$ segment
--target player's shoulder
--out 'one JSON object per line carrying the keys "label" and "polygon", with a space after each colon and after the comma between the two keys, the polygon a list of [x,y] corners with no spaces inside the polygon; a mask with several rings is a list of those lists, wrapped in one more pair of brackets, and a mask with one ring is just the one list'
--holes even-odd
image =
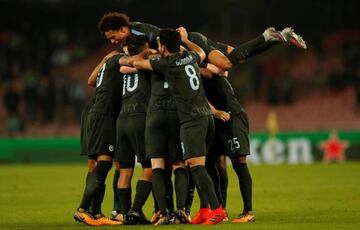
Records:
{"label": "player's shoulder", "polygon": [[168,61],[168,63],[172,66],[181,66],[195,63],[196,61],[196,59],[192,51],[183,50],[185,51],[179,52],[170,56],[166,57]]}
{"label": "player's shoulder", "polygon": [[130,22],[132,34],[133,33],[137,35],[143,35],[149,32],[157,32],[161,29],[156,26],[152,24],[137,21],[134,21]]}
{"label": "player's shoulder", "polygon": [[108,64],[106,65],[119,65],[119,59],[127,54],[123,53],[120,53],[118,54],[117,54],[109,58],[106,63]]}
{"label": "player's shoulder", "polygon": [[207,40],[207,37],[203,34],[199,32],[189,32],[188,34],[189,40],[194,41]]}
{"label": "player's shoulder", "polygon": [[108,59],[105,64],[106,66],[106,70],[109,70],[115,68],[120,68],[119,59],[123,56],[125,56],[121,54],[117,54],[113,56]]}
{"label": "player's shoulder", "polygon": [[182,52],[181,58],[185,60],[186,62],[190,63],[197,62],[197,60],[199,56],[195,51],[192,51],[186,50]]}

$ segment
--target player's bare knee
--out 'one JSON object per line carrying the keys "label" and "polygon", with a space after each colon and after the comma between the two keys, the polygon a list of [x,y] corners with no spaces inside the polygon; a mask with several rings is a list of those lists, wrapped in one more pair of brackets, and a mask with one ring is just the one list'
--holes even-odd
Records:
{"label": "player's bare knee", "polygon": [[247,163],[246,158],[246,156],[238,156],[240,157],[233,158],[232,161],[233,163],[237,163],[246,164]]}
{"label": "player's bare knee", "polygon": [[118,162],[114,162],[113,164],[115,168],[115,170],[120,171],[120,166]]}
{"label": "player's bare knee", "polygon": [[112,157],[108,155],[102,154],[97,157],[97,161],[112,161]]}
{"label": "player's bare knee", "polygon": [[152,169],[160,168],[161,169],[165,169],[165,159],[163,158],[152,158],[151,161],[151,165]]}
{"label": "player's bare knee", "polygon": [[224,155],[223,155],[219,158],[218,165],[222,168],[226,168],[227,166],[226,160],[227,160],[226,156]]}
{"label": "player's bare knee", "polygon": [[152,178],[152,168],[143,168],[142,175],[140,176],[140,180],[148,181],[151,182]]}
{"label": "player's bare knee", "polygon": [[186,160],[186,164],[189,165],[190,168],[200,165],[203,165],[204,167],[205,163],[205,156],[200,156],[202,157],[197,157],[191,158]]}
{"label": "player's bare knee", "polygon": [[97,160],[89,159],[88,162],[88,172],[93,172],[93,171],[95,167],[97,162],[95,161]]}
{"label": "player's bare knee", "polygon": [[182,161],[176,161],[175,163],[174,161],[172,168],[174,171],[179,168],[185,168],[185,163]]}
{"label": "player's bare knee", "polygon": [[120,180],[125,181],[130,181],[133,175],[133,169],[131,168],[128,168],[124,169],[120,169]]}
{"label": "player's bare knee", "polygon": [[120,173],[118,181],[118,188],[127,188],[131,186],[131,181],[133,174],[133,170],[132,168],[128,168],[122,169],[120,167]]}

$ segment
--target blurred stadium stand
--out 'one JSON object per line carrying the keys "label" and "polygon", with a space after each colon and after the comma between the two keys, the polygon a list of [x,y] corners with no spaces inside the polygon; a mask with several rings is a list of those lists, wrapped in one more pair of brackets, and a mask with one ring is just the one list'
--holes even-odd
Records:
{"label": "blurred stadium stand", "polygon": [[233,70],[231,80],[238,97],[249,114],[252,131],[266,131],[266,120],[270,110],[276,110],[281,131],[305,131],[337,129],[342,130],[360,130],[360,70],[359,66],[360,40],[360,22],[357,11],[358,1],[333,1],[293,2],[256,0],[252,1],[225,0],[221,1],[165,1],[115,0],[103,2],[92,0],[71,1],[63,0],[1,0],[0,55],[0,120],[0,136],[75,136],[79,134],[79,122],[81,110],[92,91],[86,84],[86,80],[92,69],[104,55],[116,47],[107,43],[97,30],[97,22],[102,15],[110,11],[127,12],[132,20],[146,22],[163,27],[172,27],[185,26],[190,30],[202,32],[215,40],[236,44],[243,42],[261,33],[269,26],[274,26],[279,29],[291,25],[306,39],[309,47],[307,51],[299,50],[292,47],[277,47],[260,56],[251,59]]}

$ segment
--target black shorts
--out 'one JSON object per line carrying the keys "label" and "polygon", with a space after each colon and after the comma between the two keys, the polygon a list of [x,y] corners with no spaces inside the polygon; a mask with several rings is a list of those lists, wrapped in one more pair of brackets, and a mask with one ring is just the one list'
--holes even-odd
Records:
{"label": "black shorts", "polygon": [[114,161],[118,162],[122,165],[134,165],[137,156],[137,162],[144,162],[148,160],[145,153],[145,124],[146,114],[139,114],[125,117],[119,117],[116,122],[117,136],[115,154]]}
{"label": "black shorts", "polygon": [[228,45],[224,43],[219,42],[208,39],[208,45],[209,45],[214,48],[218,50],[226,56],[229,54],[227,54],[228,50],[227,52],[228,48]]}
{"label": "black shorts", "polygon": [[196,32],[189,32],[188,36],[190,41],[191,41],[203,49],[207,57],[211,51],[215,49],[215,48],[211,46],[208,42],[208,41],[207,37],[200,33]]}
{"label": "black shorts", "polygon": [[179,120],[178,116],[176,112],[153,112],[147,114],[145,135],[146,153],[148,158],[166,158],[171,162],[182,161],[183,156],[182,154],[180,138],[180,127]]}
{"label": "black shorts", "polygon": [[180,135],[181,143],[183,154],[183,158],[184,160],[195,157],[206,156],[208,148],[213,138],[214,132],[214,119],[212,115],[208,115],[197,119],[185,122],[180,125]]}
{"label": "black shorts", "polygon": [[214,139],[210,147],[209,153],[207,157],[212,161],[216,162],[221,155],[225,154],[231,159],[236,157],[250,155],[249,130],[249,125],[247,113],[243,112],[244,113],[237,114],[231,117],[231,118],[227,123],[216,119],[215,126],[215,132]]}
{"label": "black shorts", "polygon": [[104,154],[112,157],[114,155],[114,151],[116,140],[116,120],[111,116],[98,113],[92,112],[84,116],[82,120],[81,135],[81,142],[82,154],[85,154],[89,156]]}

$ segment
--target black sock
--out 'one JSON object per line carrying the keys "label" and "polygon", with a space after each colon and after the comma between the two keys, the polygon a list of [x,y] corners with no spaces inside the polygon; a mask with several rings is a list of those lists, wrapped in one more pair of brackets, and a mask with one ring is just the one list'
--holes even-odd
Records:
{"label": "black sock", "polygon": [[134,209],[140,211],[144,205],[150,194],[152,187],[152,183],[148,181],[140,180],[138,180],[136,187],[136,192],[133,204]]}
{"label": "black sock", "polygon": [[265,39],[263,35],[260,35],[254,39],[249,41],[234,48],[232,52],[229,54],[228,55],[229,60],[235,65],[236,64],[240,61],[244,60],[251,56],[255,48],[260,45],[264,43],[265,43]]}
{"label": "black sock", "polygon": [[215,192],[219,202],[223,207],[223,202],[220,185],[220,177],[217,169],[215,163],[211,162],[207,162],[206,164],[206,168],[209,175],[213,183]]}
{"label": "black sock", "polygon": [[252,179],[246,163],[241,163],[233,162],[233,167],[238,177],[240,188],[241,193],[244,205],[244,211],[251,211],[252,209]]}
{"label": "black sock", "polygon": [[[84,190],[83,194],[85,194],[87,184],[88,185],[89,184],[91,175],[92,172],[88,172],[86,177],[86,181]],[[93,210],[92,209],[92,205],[93,201],[91,201],[89,208],[88,212],[89,211]]]}
{"label": "black sock", "polygon": [[255,47],[253,51],[251,52],[249,57],[253,57],[266,51],[272,47],[277,44],[281,44],[278,42],[273,41],[269,41],[267,42],[266,42]]}
{"label": "black sock", "polygon": [[94,215],[101,214],[102,212],[101,207],[105,193],[106,184],[102,184],[95,195],[93,199],[92,205],[92,209],[91,211],[92,215]]}
{"label": "black sock", "polygon": [[187,194],[186,198],[185,207],[187,212],[190,213],[193,200],[194,196],[195,185],[191,173],[190,174],[188,170],[187,170],[189,181],[188,191]]}
{"label": "black sock", "polygon": [[89,210],[92,200],[97,192],[105,182],[108,172],[111,168],[112,166],[112,162],[110,161],[99,161],[96,165],[93,172],[89,175],[88,182],[85,189],[83,196],[82,201],[79,207],[87,211],[89,211]]}
{"label": "black sock", "polygon": [[186,198],[188,190],[188,174],[185,168],[176,168],[178,169],[174,170],[175,180],[175,189],[176,195],[177,209],[184,209],[185,207]]}
{"label": "black sock", "polygon": [[165,174],[165,179],[166,193],[167,207],[169,212],[174,212],[174,198],[173,200],[174,191],[173,184],[171,179],[172,173],[172,168],[171,166],[167,168],[166,167]]}
{"label": "black sock", "polygon": [[156,198],[159,208],[160,212],[165,215],[166,215],[167,211],[167,201],[166,197],[167,193],[165,183],[166,178],[165,177],[165,170],[160,168],[156,168],[152,170],[152,180],[153,192]]}
{"label": "black sock", "polygon": [[226,208],[227,196],[228,178],[227,169],[223,167],[219,166],[217,166],[218,171],[220,176],[220,186],[223,202],[223,208]]}
{"label": "black sock", "polygon": [[212,183],[211,179],[206,170],[205,166],[199,165],[191,168],[190,169],[192,176],[193,176],[196,188],[198,190],[199,196],[203,196],[208,202],[212,210],[216,209],[216,208],[220,207],[220,203],[219,203],[215,192],[213,183]]}
{"label": "black sock", "polygon": [[88,172],[86,178],[86,184],[88,184],[89,178],[92,172]]}
{"label": "black sock", "polygon": [[158,204],[158,203],[155,196],[153,189],[152,188],[152,192],[154,204],[154,213],[158,212],[160,210]]}
{"label": "black sock", "polygon": [[117,193],[117,185],[120,173],[119,171],[115,169],[113,181],[113,193],[114,197],[113,202],[113,210],[118,210],[119,208],[119,201]]}
{"label": "black sock", "polygon": [[132,191],[131,187],[129,188],[117,188],[117,192],[119,203],[119,207],[117,210],[118,213],[127,214],[131,207],[131,200],[132,202],[131,195]]}

